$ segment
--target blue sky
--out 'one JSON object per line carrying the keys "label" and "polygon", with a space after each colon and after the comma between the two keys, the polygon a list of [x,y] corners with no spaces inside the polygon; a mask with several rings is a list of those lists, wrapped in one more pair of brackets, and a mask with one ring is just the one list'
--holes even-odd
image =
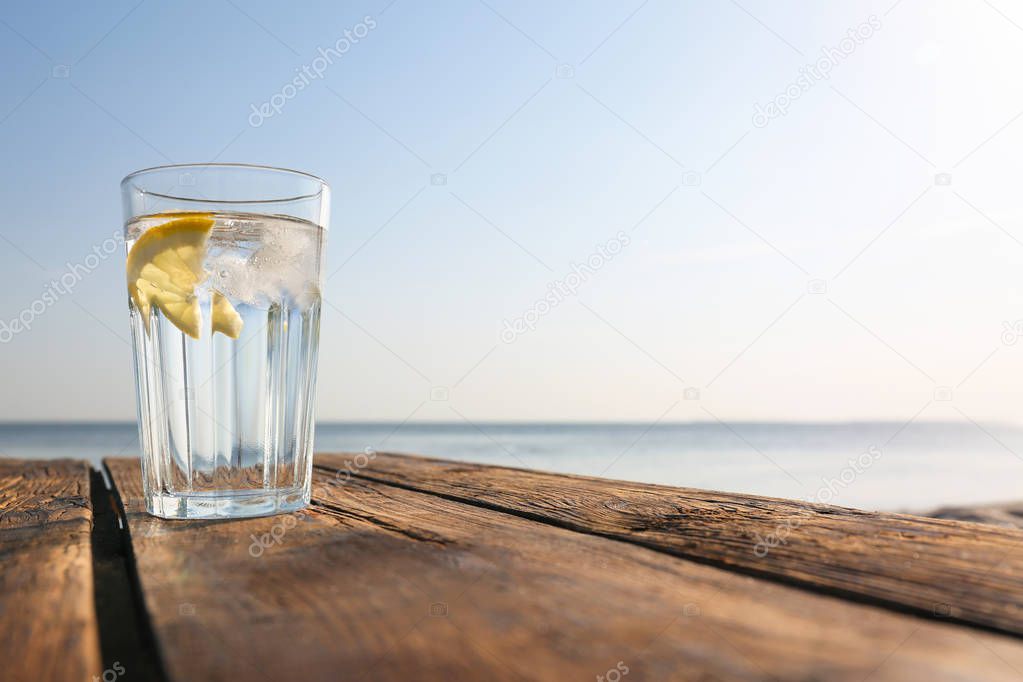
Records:
{"label": "blue sky", "polygon": [[[1018,200],[1023,85],[1012,65],[1020,63],[1023,14],[1006,3],[854,2],[481,2],[181,2],[147,0],[90,7],[69,3],[24,4],[0,9],[0,190],[6,219],[0,229],[0,321],[10,321],[39,299],[47,284],[121,227],[118,180],[133,169],[167,163],[218,160],[294,167],[325,177],[334,188],[320,369],[319,414],[322,419],[523,420],[742,420],[963,419],[1019,421],[1021,353],[1010,330],[1023,316],[1023,229]],[[122,255],[104,261],[0,348],[0,365],[8,382],[0,407],[6,419],[129,419],[134,417]],[[560,280],[621,231],[630,242],[509,344],[500,338],[504,323],[522,317]],[[359,24],[374,26],[275,114],[253,127],[250,114]],[[800,74],[866,24],[868,36],[832,59],[830,75],[799,87]],[[755,125],[753,113],[793,87],[785,113]]]}

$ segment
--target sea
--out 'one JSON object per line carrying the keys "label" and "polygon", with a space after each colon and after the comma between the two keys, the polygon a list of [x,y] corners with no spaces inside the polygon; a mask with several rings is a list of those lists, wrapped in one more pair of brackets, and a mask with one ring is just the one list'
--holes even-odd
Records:
{"label": "sea", "polygon": [[[658,484],[800,499],[874,510],[923,512],[942,506],[1023,501],[1023,429],[1012,425],[947,422],[874,422],[825,424],[761,423],[681,423],[673,424],[583,423],[326,423],[317,424],[315,447],[318,452],[394,452],[427,455],[447,459]],[[33,459],[65,457],[87,459],[98,466],[106,456],[137,456],[140,448],[135,423],[0,423],[0,456]]]}

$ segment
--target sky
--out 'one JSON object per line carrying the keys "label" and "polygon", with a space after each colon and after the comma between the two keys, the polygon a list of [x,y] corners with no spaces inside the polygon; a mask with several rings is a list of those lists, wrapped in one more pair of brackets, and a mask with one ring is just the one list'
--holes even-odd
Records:
{"label": "sky", "polygon": [[[118,181],[132,170],[169,163],[229,161],[299,168],[325,178],[332,186],[317,412],[322,420],[762,421],[938,420],[1019,422],[1022,412],[1023,230],[1019,197],[1023,119],[1023,10],[1006,2],[718,2],[702,1],[558,2],[483,0],[273,3],[144,0],[137,3],[7,3],[0,12],[0,201],[0,367],[8,387],[0,396],[4,420],[127,420],[135,417],[122,252],[108,254],[101,246],[122,227]],[[44,301],[48,282],[92,262],[70,292]],[[300,91],[286,87],[301,73],[315,74]],[[31,320],[28,330],[4,333],[18,316]]]}

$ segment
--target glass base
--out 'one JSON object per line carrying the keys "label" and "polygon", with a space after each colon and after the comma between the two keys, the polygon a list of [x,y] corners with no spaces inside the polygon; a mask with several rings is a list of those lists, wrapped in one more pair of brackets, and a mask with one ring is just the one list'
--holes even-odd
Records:
{"label": "glass base", "polygon": [[166,519],[224,519],[258,517],[292,512],[305,508],[310,500],[309,492],[301,487],[272,490],[230,490],[182,493],[148,493],[145,500],[147,512],[155,516]]}

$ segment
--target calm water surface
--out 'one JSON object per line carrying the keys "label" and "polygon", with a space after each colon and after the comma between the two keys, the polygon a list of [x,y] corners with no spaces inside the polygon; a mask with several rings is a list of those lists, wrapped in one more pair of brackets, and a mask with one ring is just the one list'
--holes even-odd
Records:
{"label": "calm water surface", "polygon": [[[948,423],[770,424],[600,424],[446,424],[322,423],[317,426],[316,450],[327,451],[372,449],[425,454],[444,458],[646,482],[823,501],[869,509],[922,510],[946,504],[968,504],[1023,499],[1023,454],[1023,430],[1009,426]],[[2,456],[30,458],[78,457],[97,463],[106,455],[137,456],[138,438],[135,423],[111,424],[0,424],[0,452]]]}

